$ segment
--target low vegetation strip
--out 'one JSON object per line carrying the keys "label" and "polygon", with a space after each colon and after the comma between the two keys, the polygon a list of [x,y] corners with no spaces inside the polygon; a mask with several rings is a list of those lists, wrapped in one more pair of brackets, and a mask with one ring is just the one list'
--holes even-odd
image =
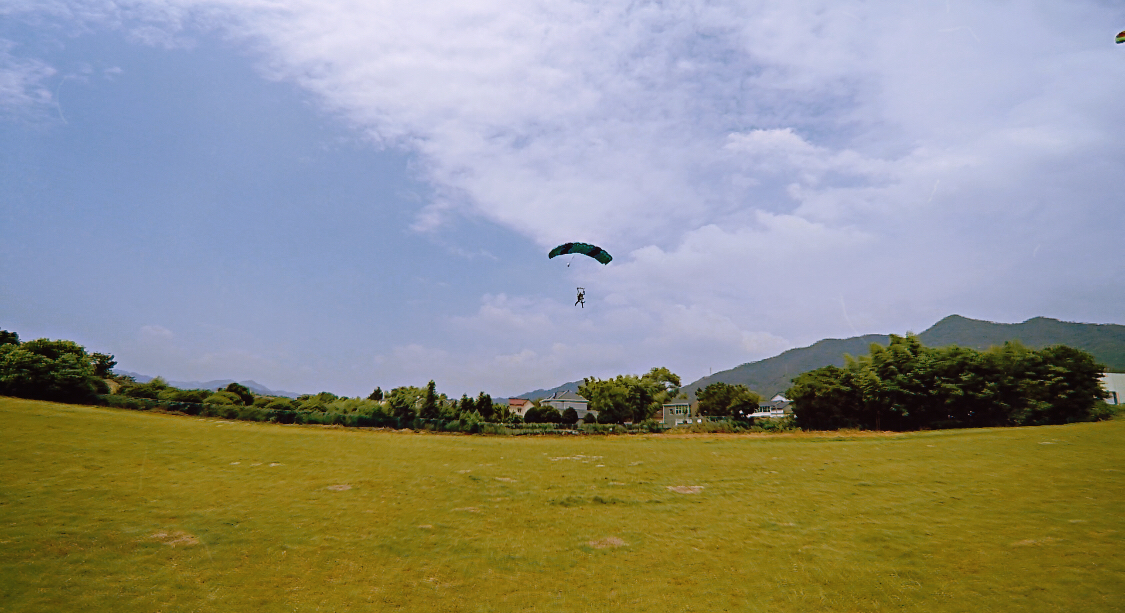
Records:
{"label": "low vegetation strip", "polygon": [[[713,610],[826,611],[1109,611],[1125,609],[1125,456],[1123,420],[1038,427],[857,435],[558,437],[457,437],[227,421],[0,397],[0,611],[289,611],[430,610],[453,611]],[[687,495],[671,488],[701,488]]]}

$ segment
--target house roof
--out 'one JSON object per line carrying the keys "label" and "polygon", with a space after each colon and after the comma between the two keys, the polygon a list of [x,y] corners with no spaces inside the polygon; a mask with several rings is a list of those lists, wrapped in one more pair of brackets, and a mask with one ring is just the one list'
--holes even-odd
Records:
{"label": "house roof", "polygon": [[577,402],[588,403],[588,400],[571,391],[561,391],[556,393],[546,400],[554,400],[570,402]]}
{"label": "house roof", "polygon": [[531,402],[530,400],[521,398],[509,398],[509,406],[522,406]]}

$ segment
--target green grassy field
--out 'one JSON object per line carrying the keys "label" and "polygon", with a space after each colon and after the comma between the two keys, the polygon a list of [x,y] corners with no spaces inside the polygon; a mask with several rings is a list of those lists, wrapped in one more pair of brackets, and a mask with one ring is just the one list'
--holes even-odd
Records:
{"label": "green grassy field", "polygon": [[1125,421],[1020,429],[929,432],[895,436],[503,437],[435,435],[229,422],[0,398],[0,611],[604,611],[1111,611],[1125,609]]}

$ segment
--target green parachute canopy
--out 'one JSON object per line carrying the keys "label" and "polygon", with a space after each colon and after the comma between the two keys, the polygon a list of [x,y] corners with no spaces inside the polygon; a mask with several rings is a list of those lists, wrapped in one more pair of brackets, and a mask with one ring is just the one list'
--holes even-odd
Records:
{"label": "green parachute canopy", "polygon": [[1119,44],[1125,43],[1125,31],[1123,31],[1117,35],[1116,39],[1116,43]]}
{"label": "green parachute canopy", "polygon": [[550,251],[549,255],[549,259],[557,256],[569,254],[583,254],[595,259],[603,264],[608,264],[613,258],[609,253],[597,246],[585,243],[578,242],[562,244]]}

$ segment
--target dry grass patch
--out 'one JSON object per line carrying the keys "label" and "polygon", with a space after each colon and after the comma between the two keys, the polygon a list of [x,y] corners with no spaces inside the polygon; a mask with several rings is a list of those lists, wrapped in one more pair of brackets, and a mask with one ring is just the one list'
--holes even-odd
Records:
{"label": "dry grass patch", "polygon": [[1026,539],[1012,543],[1013,546],[1034,546],[1046,544],[1059,541],[1059,539],[1052,537],[1045,537],[1038,539]]}
{"label": "dry grass patch", "polygon": [[696,494],[701,493],[705,486],[686,486],[682,485],[680,486],[668,486],[668,489],[673,492],[683,494]]}
{"label": "dry grass patch", "polygon": [[352,489],[352,486],[349,484],[338,484],[336,485],[330,485],[325,488],[332,491],[344,491]]}
{"label": "dry grass patch", "polygon": [[155,533],[150,537],[158,540],[164,544],[174,547],[177,545],[183,545],[187,546],[201,544],[197,537],[181,530],[170,533],[162,532]]}
{"label": "dry grass patch", "polygon": [[588,542],[589,546],[595,549],[617,548],[620,547],[627,546],[627,543],[622,539],[618,537],[607,537],[602,539]]}

